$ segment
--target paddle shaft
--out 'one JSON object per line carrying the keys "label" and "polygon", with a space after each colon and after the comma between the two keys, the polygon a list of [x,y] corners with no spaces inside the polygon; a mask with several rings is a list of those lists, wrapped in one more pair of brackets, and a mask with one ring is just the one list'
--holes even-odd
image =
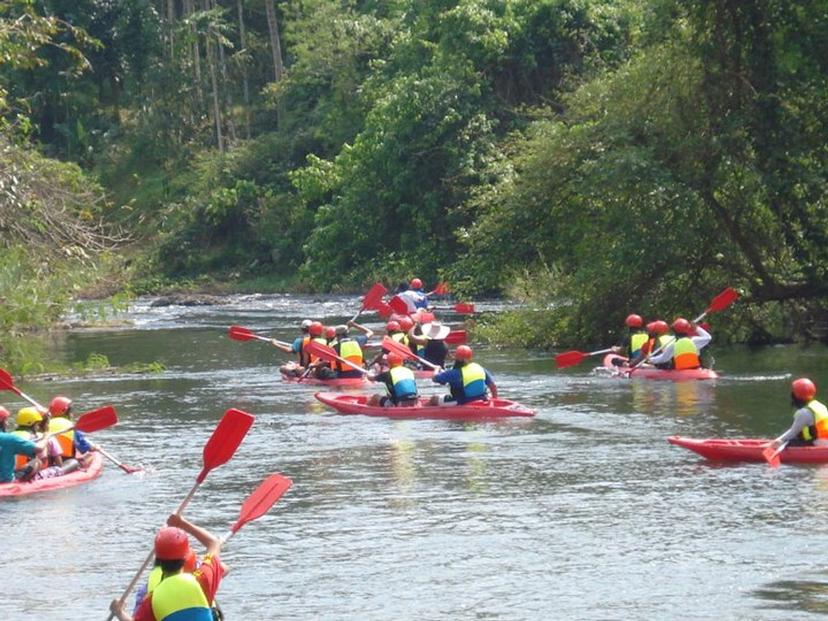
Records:
{"label": "paddle shaft", "polygon": [[425,359],[415,354],[406,346],[386,336],[381,345],[387,349],[395,351],[399,354],[410,359],[415,359],[424,365],[429,367],[436,371],[436,370],[440,369],[440,365],[436,365]]}
{"label": "paddle shaft", "polygon": [[116,458],[112,455],[99,446],[97,446],[97,451],[125,472],[131,474],[138,471],[143,470],[143,468],[138,468],[129,466],[121,462]]}

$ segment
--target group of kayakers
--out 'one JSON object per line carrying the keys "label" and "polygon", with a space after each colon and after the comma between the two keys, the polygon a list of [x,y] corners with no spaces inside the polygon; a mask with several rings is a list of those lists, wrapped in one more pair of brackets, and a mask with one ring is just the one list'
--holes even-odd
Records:
{"label": "group of kayakers", "polygon": [[51,399],[48,409],[40,409],[33,406],[21,407],[15,418],[16,429],[12,432],[7,431],[11,413],[0,405],[0,484],[16,480],[38,480],[62,476],[85,466],[97,447],[88,441],[82,432],[72,428],[71,415],[72,401],[63,395]]}
{"label": "group of kayakers", "polygon": [[[622,344],[612,348],[614,352],[625,356],[627,360],[618,359],[622,365],[632,367],[648,363],[658,368],[680,370],[697,369],[702,367],[701,352],[712,340],[708,326],[691,322],[681,317],[676,318],[670,326],[664,320],[655,320],[645,323],[641,315],[633,313],[625,318],[627,333]],[[811,379],[802,377],[792,381],[790,389],[791,402],[795,409],[793,421],[790,427],[770,444],[771,448],[780,450],[787,446],[828,445],[828,408],[816,399],[817,387]]]}

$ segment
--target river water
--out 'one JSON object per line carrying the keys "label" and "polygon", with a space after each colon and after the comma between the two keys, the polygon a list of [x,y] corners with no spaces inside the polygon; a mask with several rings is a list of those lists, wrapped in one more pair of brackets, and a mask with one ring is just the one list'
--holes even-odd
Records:
{"label": "river water", "polygon": [[[722,378],[714,383],[629,382],[590,375],[590,364],[558,372],[549,353],[476,347],[476,358],[493,372],[502,395],[537,409],[536,418],[469,423],[333,415],[312,398],[312,387],[281,383],[275,368],[286,356],[263,343],[230,341],[225,328],[237,323],[289,341],[308,312],[328,323],[340,322],[359,306],[355,297],[236,296],[215,307],[154,309],[139,299],[126,316],[133,324],[123,329],[71,331],[56,344],[57,355],[68,362],[84,360],[92,352],[105,354],[114,366],[161,361],[167,370],[158,374],[119,374],[18,382],[19,387],[42,402],[61,392],[74,398],[78,413],[111,403],[118,409],[120,424],[93,437],[127,464],[145,464],[145,474],[128,476],[109,464],[99,479],[84,486],[1,502],[3,584],[0,588],[0,620],[106,618],[108,602],[120,594],[148,552],[154,533],[191,487],[201,466],[201,449],[225,410],[234,406],[256,415],[255,424],[232,460],[211,472],[186,511],[190,518],[222,535],[235,520],[244,499],[268,473],[280,472],[292,478],[295,486],[263,518],[247,525],[226,547],[223,558],[233,568],[220,589],[221,604],[229,620],[312,619],[515,619],[813,619],[828,615],[828,580],[822,555],[828,555],[828,468],[784,466],[774,471],[761,464],[718,466],[665,442],[668,435],[766,437],[780,433],[789,422],[788,384],[794,375],[806,374],[828,387],[828,350],[822,347],[712,348]],[[2,403],[11,409],[24,405],[5,392]],[[424,380],[422,392],[437,391]]]}

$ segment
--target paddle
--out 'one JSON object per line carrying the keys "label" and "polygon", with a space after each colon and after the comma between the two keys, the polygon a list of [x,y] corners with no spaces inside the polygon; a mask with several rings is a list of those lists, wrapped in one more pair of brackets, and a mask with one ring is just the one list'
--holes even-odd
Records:
{"label": "paddle", "polygon": [[456,330],[450,332],[446,338],[445,342],[452,345],[463,344],[467,342],[467,335],[466,330]]}
{"label": "paddle", "polygon": [[762,455],[765,459],[771,468],[776,468],[780,466],[781,462],[780,454],[784,451],[788,444],[788,440],[779,445],[779,447],[774,450],[772,444],[769,445],[762,451]]}
{"label": "paddle", "polygon": [[393,311],[399,314],[405,315],[409,315],[411,314],[408,309],[408,305],[405,300],[395,295],[389,301],[389,305]]}
{"label": "paddle", "polygon": [[[692,321],[693,324],[697,324],[708,314],[712,312],[717,312],[726,309],[739,298],[739,293],[734,289],[729,287],[724,290],[712,300],[706,310]],[[651,352],[640,361],[631,367],[627,373],[629,377],[635,370],[644,364],[652,357],[662,352],[666,346],[677,340],[673,336],[666,344]]]}
{"label": "paddle", "polygon": [[381,318],[385,319],[392,315],[394,311],[392,307],[384,302],[377,303],[376,309]]}
{"label": "paddle", "polygon": [[382,347],[386,349],[397,353],[404,358],[416,360],[422,364],[436,370],[440,369],[439,365],[434,364],[425,359],[420,357],[413,353],[409,347],[392,339],[391,337],[385,336],[382,341]]}
{"label": "paddle", "polygon": [[275,504],[292,485],[292,480],[280,474],[270,474],[245,501],[241,508],[239,518],[232,526],[229,533],[222,538],[222,545],[238,532],[243,526],[267,513],[271,507]]}
{"label": "paddle", "polygon": [[6,390],[13,392],[37,408],[40,412],[45,412],[48,410],[38,403],[15,386],[12,376],[4,369],[0,368],[0,387],[2,387]]}
{"label": "paddle", "polygon": [[288,343],[256,334],[244,327],[235,325],[229,327],[228,334],[231,339],[241,341],[258,340],[285,347],[291,347],[292,345]]}
{"label": "paddle", "polygon": [[311,354],[329,362],[339,361],[344,364],[352,368],[365,374],[368,374],[367,370],[337,355],[335,349],[329,346],[317,342],[311,341],[305,346],[305,350]]}
{"label": "paddle", "polygon": [[447,283],[441,281],[435,286],[434,290],[429,293],[429,295],[445,295],[449,292],[449,288]]}
{"label": "paddle", "polygon": [[364,310],[379,310],[383,297],[387,292],[386,288],[381,283],[377,282],[371,288],[364,296],[360,310],[354,316],[351,321],[355,321]]}
{"label": "paddle", "polygon": [[451,310],[457,313],[462,314],[471,314],[475,313],[475,307],[473,303],[457,303],[452,306],[434,306],[435,310]]}
{"label": "paddle", "polygon": [[[203,468],[196,478],[195,484],[176,510],[175,514],[181,514],[189,503],[198,488],[211,470],[227,462],[233,455],[244,438],[255,419],[252,415],[237,409],[229,409],[225,413],[203,449]],[[119,600],[121,608],[153,557],[155,552],[151,551],[129,584]],[[114,614],[110,613],[106,621],[113,619]]]}
{"label": "paddle", "polygon": [[564,368],[578,364],[588,357],[608,353],[613,351],[612,347],[587,353],[578,351],[570,351],[559,354],[555,356],[555,361],[558,368]]}
{"label": "paddle", "polygon": [[134,467],[125,464],[121,462],[112,455],[100,447],[96,445],[98,452],[125,472],[125,473],[130,474],[144,471],[143,466]]}

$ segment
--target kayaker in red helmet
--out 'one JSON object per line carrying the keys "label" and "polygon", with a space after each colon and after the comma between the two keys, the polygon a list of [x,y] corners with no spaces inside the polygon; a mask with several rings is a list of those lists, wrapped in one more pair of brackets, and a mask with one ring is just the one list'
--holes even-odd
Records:
{"label": "kayaker in red helmet", "polygon": [[18,456],[27,461],[32,459],[40,451],[44,451],[46,444],[46,439],[41,440],[37,443],[28,438],[22,437],[18,434],[7,432],[7,424],[11,413],[4,407],[0,406],[0,483],[8,483],[14,481],[15,467]]}
{"label": "kayaker in red helmet", "polygon": [[[406,346],[409,344],[409,339],[405,331],[403,331],[400,321],[394,320],[392,319],[386,323],[385,329],[386,331],[386,335],[393,340]],[[383,347],[379,353],[369,362],[367,366],[370,367],[381,363],[383,359],[390,351]],[[412,321],[410,325],[414,325]]]}
{"label": "kayaker in red helmet", "polygon": [[[335,328],[336,334],[336,341],[333,347],[338,356],[346,360],[359,367],[363,367],[364,363],[364,356],[361,345],[365,343],[367,339],[367,335],[360,335],[351,338],[348,325],[340,324]],[[362,377],[363,373],[349,365],[337,360],[333,365],[337,378],[355,378]],[[368,335],[374,335],[370,329],[359,326],[367,331]],[[359,325],[352,321],[348,324],[350,325]]]}
{"label": "kayaker in red helmet", "polygon": [[371,396],[367,402],[368,405],[395,406],[413,406],[417,404],[418,394],[415,378],[413,371],[403,366],[403,358],[397,352],[389,352],[386,357],[389,367],[387,371],[376,374],[369,374],[369,380],[384,383],[388,394],[384,396],[375,394]]}
{"label": "kayaker in red helmet", "polygon": [[[612,348],[614,352],[627,358],[631,363],[640,358],[642,346],[646,345],[648,338],[647,332],[644,327],[644,320],[639,314],[629,314],[624,321],[627,328],[627,332],[621,344]],[[619,367],[625,363],[619,359],[614,359],[612,363]]]}
{"label": "kayaker in red helmet", "polygon": [[55,436],[61,448],[64,463],[76,459],[84,466],[91,460],[92,452],[97,450],[97,446],[87,440],[84,434],[78,430],[66,430],[73,425],[71,417],[72,400],[64,396],[58,395],[50,401],[48,410],[51,415],[48,429],[49,433],[61,434]]}
{"label": "kayaker in red helmet", "polygon": [[669,364],[671,369],[680,370],[701,368],[700,351],[711,342],[712,336],[700,326],[694,325],[685,318],[678,317],[671,326],[672,330],[675,334],[675,340],[665,345],[662,352],[651,357],[649,361],[655,365]]}
{"label": "kayaker in red helmet", "polygon": [[[303,355],[307,361],[303,367],[300,375],[307,373],[318,379],[334,379],[337,375],[328,362],[316,356],[305,353],[303,345]],[[321,322],[313,321],[309,327],[309,334],[304,343],[306,344],[311,341],[327,346],[327,340],[324,336],[324,332],[325,328]]]}
{"label": "kayaker in red helmet", "polygon": [[784,443],[794,446],[811,445],[828,445],[828,408],[822,403],[816,399],[817,389],[813,381],[807,378],[798,378],[791,383],[791,403],[796,409],[793,416],[793,422],[790,428],[773,442],[774,449]]}
{"label": "kayaker in red helmet", "polygon": [[405,302],[408,308],[408,313],[415,313],[419,308],[426,309],[429,305],[429,301],[427,295],[423,289],[423,282],[418,278],[414,278],[409,282],[408,289],[397,294],[397,296]]}
{"label": "kayaker in red helmet", "polygon": [[456,348],[454,355],[455,362],[453,368],[440,372],[432,377],[433,382],[444,385],[449,384],[450,395],[440,396],[435,394],[430,401],[430,405],[451,404],[463,404],[473,401],[484,400],[488,399],[487,388],[493,398],[497,398],[497,387],[490,373],[478,363],[472,361],[473,355],[472,349],[466,345],[461,345]]}
{"label": "kayaker in red helmet", "polygon": [[[122,621],[162,621],[180,618],[210,621],[214,619],[210,602],[214,600],[225,570],[218,555],[221,547],[220,539],[208,531],[193,524],[180,515],[172,514],[167,521],[167,526],[159,530],[154,543],[156,565],[161,567],[160,580],[151,592],[145,597],[134,616],[127,613],[117,599],[112,601],[109,610]],[[189,534],[207,548],[200,566],[192,574],[184,572],[184,566],[190,554]]]}

